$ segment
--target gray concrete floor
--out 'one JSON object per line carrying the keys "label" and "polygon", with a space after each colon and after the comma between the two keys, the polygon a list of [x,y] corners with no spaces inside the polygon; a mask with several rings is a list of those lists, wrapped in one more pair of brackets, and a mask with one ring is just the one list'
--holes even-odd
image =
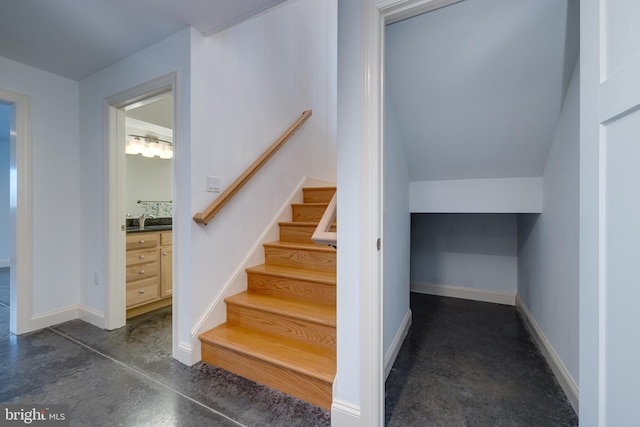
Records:
{"label": "gray concrete floor", "polygon": [[412,328],[402,347],[386,383],[386,425],[392,426],[578,426],[578,419],[543,357],[531,339],[515,307],[411,293],[411,305],[413,316]]}
{"label": "gray concrete floor", "polygon": [[[328,412],[269,388],[200,362],[189,368],[171,358],[171,307],[140,316],[128,322],[127,326],[114,331],[105,331],[78,319],[21,336],[10,335],[8,325],[9,313],[8,304],[1,304],[0,309],[0,403],[23,403],[70,404],[71,426],[329,426],[331,421]],[[0,301],[2,301],[2,283],[0,283]]]}
{"label": "gray concrete floor", "polygon": [[[9,334],[8,269],[0,269],[0,403],[61,403],[71,405],[71,426],[330,426],[329,412],[227,372],[202,363],[187,367],[171,358],[171,309],[167,308],[133,319],[123,328],[113,331],[105,331],[79,320],[75,320],[21,336]],[[576,426],[577,418],[528,334],[513,307],[412,294],[413,327],[402,348],[386,385],[386,420],[388,426]]]}

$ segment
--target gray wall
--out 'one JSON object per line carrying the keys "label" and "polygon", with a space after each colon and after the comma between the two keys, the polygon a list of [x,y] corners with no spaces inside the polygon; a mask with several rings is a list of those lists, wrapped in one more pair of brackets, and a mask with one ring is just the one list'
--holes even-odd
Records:
{"label": "gray wall", "polygon": [[[384,302],[384,354],[386,358],[394,340],[402,327],[403,322],[409,311],[409,302],[410,280],[409,270],[410,264],[410,243],[409,182],[409,178],[403,146],[399,137],[396,118],[394,114],[395,109],[385,105],[384,141],[383,190],[384,194],[383,201],[383,277],[384,288],[383,292]],[[393,359],[388,361],[393,364]]]}
{"label": "gray wall", "polygon": [[516,293],[517,283],[517,231],[515,214],[411,214],[411,282],[415,283],[457,286],[485,290]]}
{"label": "gray wall", "polygon": [[522,215],[518,222],[518,295],[529,310],[573,378],[578,384],[579,320],[579,142],[579,66],[576,66],[570,84],[543,175],[543,213],[539,215]]}
{"label": "gray wall", "polygon": [[10,129],[10,111],[9,106],[0,103],[0,267],[7,266],[10,258],[9,237],[9,195],[9,185],[10,147],[9,143]]}

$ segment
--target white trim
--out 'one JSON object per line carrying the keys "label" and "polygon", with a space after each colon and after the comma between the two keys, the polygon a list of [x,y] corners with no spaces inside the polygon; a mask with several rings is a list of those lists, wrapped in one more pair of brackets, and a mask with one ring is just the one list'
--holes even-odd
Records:
{"label": "white trim", "polygon": [[308,179],[304,176],[299,182],[261,235],[256,240],[247,254],[242,260],[199,319],[191,330],[191,339],[193,351],[192,359],[199,358],[192,363],[200,360],[200,343],[198,339],[198,335],[226,321],[226,305],[223,300],[228,296],[245,291],[247,287],[247,283],[245,269],[251,265],[256,265],[264,262],[263,242],[277,240],[279,231],[279,222],[291,220],[291,204],[302,202],[303,195],[302,188],[307,186]]}
{"label": "white trim", "polygon": [[360,407],[354,405],[340,400],[334,400],[331,407],[331,427],[361,427],[360,412]]}
{"label": "white trim", "polygon": [[104,314],[82,305],[73,305],[67,307],[43,313],[33,316],[30,320],[30,326],[32,331],[41,329],[53,326],[76,319],[80,319],[94,325],[102,328],[104,324]]}
{"label": "white trim", "polygon": [[9,221],[11,233],[10,238],[10,331],[15,334],[22,334],[34,330],[35,326],[31,324],[32,312],[32,239],[33,222],[32,201],[32,151],[31,128],[31,100],[28,96],[0,89],[0,102],[11,104],[10,166],[12,170],[16,170],[16,174],[10,176],[10,190],[11,196]]}
{"label": "white trim", "polygon": [[78,317],[78,305],[74,305],[33,316],[31,320],[31,324],[32,330],[37,330],[49,327],[79,318]]}
{"label": "white trim", "polygon": [[199,349],[198,347],[198,351],[194,351],[193,347],[183,343],[178,343],[174,348],[173,357],[180,362],[188,366],[191,366],[198,362],[201,358]]}
{"label": "white trim", "polygon": [[508,305],[512,306],[516,304],[516,294],[511,292],[472,288],[441,284],[427,283],[411,281],[411,292],[448,297]]}
{"label": "white trim", "polygon": [[82,320],[93,325],[104,329],[105,325],[105,320],[104,313],[97,311],[90,307],[85,306],[80,303],[77,310],[77,316]]}
{"label": "white trim", "polygon": [[0,268],[3,268],[10,267],[10,259],[0,259]]}
{"label": "white trim", "polygon": [[579,413],[579,393],[577,384],[558,355],[553,347],[535,320],[533,316],[520,297],[516,296],[516,305],[521,314],[527,328],[533,336],[538,347],[541,351],[551,368],[555,376],[576,413]]}
{"label": "white trim", "polygon": [[385,373],[385,379],[388,378],[397,357],[412,324],[412,311],[409,309],[406,314],[401,326],[397,332],[386,354],[384,359]]}
{"label": "white trim", "polygon": [[371,426],[381,426],[384,421],[384,412],[383,309],[383,253],[377,249],[379,239],[383,236],[382,221],[382,123],[382,67],[383,31],[384,21],[375,2],[363,2],[363,15],[362,26],[363,36],[362,67],[363,83],[361,105],[362,116],[360,149],[361,153],[360,206],[361,229],[360,256],[360,326],[361,330],[360,347],[360,408],[362,425]]}

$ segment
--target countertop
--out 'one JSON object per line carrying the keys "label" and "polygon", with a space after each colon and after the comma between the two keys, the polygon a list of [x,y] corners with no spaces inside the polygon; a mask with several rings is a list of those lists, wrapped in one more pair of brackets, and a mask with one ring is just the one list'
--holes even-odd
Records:
{"label": "countertop", "polygon": [[126,232],[127,234],[138,233],[150,232],[165,231],[171,231],[172,229],[172,225],[153,225],[147,226],[145,225],[144,229],[140,230],[138,226],[128,227],[126,228]]}
{"label": "countertop", "polygon": [[146,219],[144,229],[139,229],[138,224],[138,218],[126,218],[126,234],[135,233],[153,232],[164,231],[168,231],[172,230],[172,218],[150,218]]}

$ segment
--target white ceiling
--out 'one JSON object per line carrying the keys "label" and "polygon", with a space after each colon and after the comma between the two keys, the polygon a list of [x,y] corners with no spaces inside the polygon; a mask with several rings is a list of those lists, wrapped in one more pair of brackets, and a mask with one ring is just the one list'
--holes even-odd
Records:
{"label": "white ceiling", "polygon": [[78,0],[3,0],[0,9],[0,56],[62,76],[79,81],[185,28],[191,26],[206,35],[225,29],[286,0]]}
{"label": "white ceiling", "polygon": [[579,50],[578,5],[577,0],[467,0],[460,3],[390,25],[386,32],[386,90],[387,104],[392,110],[405,151],[411,181],[481,178],[530,177],[542,175],[564,97]]}

